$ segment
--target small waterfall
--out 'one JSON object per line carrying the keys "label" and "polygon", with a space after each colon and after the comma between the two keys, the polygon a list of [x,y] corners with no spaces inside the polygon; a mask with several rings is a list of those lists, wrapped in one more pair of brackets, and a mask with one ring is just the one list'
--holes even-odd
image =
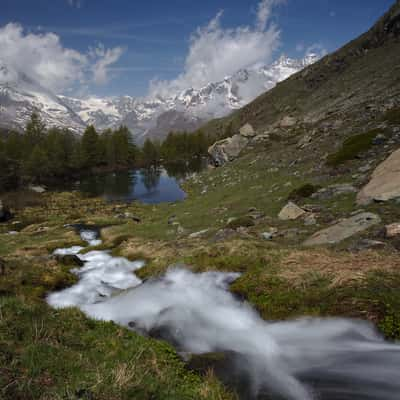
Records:
{"label": "small waterfall", "polygon": [[[60,254],[75,254],[86,263],[83,267],[72,271],[81,279],[74,286],[48,296],[49,305],[58,308],[77,306],[91,318],[115,322],[141,333],[154,334],[169,341],[180,351],[185,353],[200,354],[212,352],[226,352],[232,361],[227,370],[249,384],[242,397],[248,399],[266,398],[293,400],[398,400],[400,396],[400,346],[385,341],[371,323],[337,318],[327,319],[309,318],[280,322],[265,322],[250,305],[235,298],[229,291],[229,284],[238,278],[240,274],[215,272],[193,273],[184,269],[171,269],[164,276],[143,282],[133,273],[145,264],[114,257],[105,251],[93,251],[83,255],[79,254],[81,247],[56,250]],[[85,232],[81,237],[91,243],[98,242],[97,235]]]}

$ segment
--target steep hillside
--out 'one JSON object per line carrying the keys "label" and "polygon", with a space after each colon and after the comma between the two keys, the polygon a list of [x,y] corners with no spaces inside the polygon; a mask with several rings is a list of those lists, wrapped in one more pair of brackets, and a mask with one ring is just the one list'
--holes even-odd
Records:
{"label": "steep hillside", "polygon": [[[400,104],[400,39],[400,2],[396,1],[392,8],[367,32],[334,53],[325,57],[319,61],[287,79],[246,106],[225,119],[213,121],[206,126],[210,132],[221,132],[228,123],[232,122],[236,128],[249,121],[259,132],[277,127],[283,118],[289,116],[296,120],[296,126],[326,126],[331,121],[342,121],[346,130],[351,124],[355,126],[357,122],[372,120],[385,111]],[[344,121],[347,117],[351,121]]]}

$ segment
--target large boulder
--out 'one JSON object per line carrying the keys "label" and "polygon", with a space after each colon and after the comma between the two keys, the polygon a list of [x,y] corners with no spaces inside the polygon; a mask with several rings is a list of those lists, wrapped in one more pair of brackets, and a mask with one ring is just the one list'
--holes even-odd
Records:
{"label": "large boulder", "polygon": [[301,208],[294,203],[292,202],[288,202],[282,209],[277,217],[281,220],[295,220],[302,216],[306,214],[306,211]]}
{"label": "large boulder", "polygon": [[372,175],[369,183],[358,193],[357,202],[360,205],[365,205],[375,201],[386,201],[397,198],[400,198],[400,148],[394,152],[376,168]]}
{"label": "large boulder", "polygon": [[217,166],[221,166],[227,162],[232,161],[238,157],[241,152],[247,145],[249,140],[245,137],[239,134],[237,134],[229,138],[218,141],[211,146],[208,150],[208,152],[213,162]]}
{"label": "large boulder", "polygon": [[248,123],[246,124],[240,128],[239,132],[240,134],[241,135],[247,138],[252,138],[256,136],[256,133],[253,127]]}
{"label": "large boulder", "polygon": [[367,212],[359,213],[332,226],[317,232],[315,234],[305,241],[304,246],[312,246],[332,244],[336,244],[356,234],[366,230],[375,225],[380,223],[381,221],[380,217],[375,214]]}
{"label": "large boulder", "polygon": [[0,201],[0,222],[6,222],[12,218],[12,214],[8,208],[3,203],[1,199]]}

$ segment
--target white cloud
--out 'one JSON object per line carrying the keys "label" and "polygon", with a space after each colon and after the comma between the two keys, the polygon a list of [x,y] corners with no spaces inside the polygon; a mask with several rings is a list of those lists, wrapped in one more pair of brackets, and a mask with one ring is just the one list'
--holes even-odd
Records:
{"label": "white cloud", "polygon": [[109,66],[116,62],[122,54],[122,49],[118,47],[111,49],[107,49],[100,45],[94,53],[91,49],[88,54],[64,47],[61,42],[59,36],[53,33],[26,33],[20,24],[11,23],[0,28],[0,61],[14,71],[24,74],[39,83],[44,87],[55,92],[63,91],[77,83],[83,84],[88,82],[103,83],[108,81]]}
{"label": "white cloud", "polygon": [[285,2],[285,0],[263,0],[258,4],[257,13],[257,29],[261,31],[265,30],[267,26],[269,20],[274,6],[281,4]]}
{"label": "white cloud", "polygon": [[72,7],[80,9],[82,6],[82,1],[80,0],[67,0],[68,4]]}
{"label": "white cloud", "polygon": [[103,44],[99,44],[96,48],[92,48],[89,53],[90,57],[95,60],[95,61],[92,67],[93,75],[93,81],[97,84],[104,84],[108,82],[109,78],[110,66],[114,64],[119,60],[122,55],[124,50],[120,47],[110,48],[112,49],[106,49]]}
{"label": "white cloud", "polygon": [[255,27],[243,26],[231,29],[224,29],[221,24],[222,12],[220,12],[211,20],[207,26],[198,29],[191,37],[189,51],[185,61],[184,72],[172,81],[165,81],[153,80],[150,85],[150,95],[160,94],[165,95],[190,87],[198,88],[210,82],[217,81],[243,68],[249,67],[257,64],[270,62],[274,50],[278,47],[280,32],[276,25],[270,22],[272,8],[283,0],[264,0],[258,5]]}
{"label": "white cloud", "polygon": [[328,52],[324,45],[320,43],[314,43],[306,48],[305,51],[305,55],[312,54],[317,54],[320,58],[328,54]]}

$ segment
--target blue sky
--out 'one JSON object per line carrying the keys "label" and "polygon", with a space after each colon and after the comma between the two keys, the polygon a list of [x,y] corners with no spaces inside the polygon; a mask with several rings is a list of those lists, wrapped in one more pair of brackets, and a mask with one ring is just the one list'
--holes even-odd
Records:
{"label": "blue sky", "polygon": [[[206,48],[206,41],[219,40],[232,48],[232,43],[239,40],[241,34],[235,29],[242,27],[257,31],[254,27],[259,20],[260,0],[204,0],[200,1],[178,0],[161,1],[151,0],[0,0],[2,4],[0,18],[0,51],[2,34],[11,37],[10,28],[5,34],[4,27],[11,22],[19,24],[18,42],[23,49],[27,46],[46,47],[50,37],[45,36],[50,32],[55,33],[59,38],[57,63],[52,69],[54,83],[53,88],[66,93],[83,94],[144,96],[148,92],[149,82],[155,79],[171,82],[182,74],[186,77],[178,83],[192,82],[193,65],[200,62],[203,55],[205,64],[210,63],[209,57],[213,57]],[[293,57],[301,57],[310,49],[332,51],[366,30],[392,5],[392,0],[264,0],[269,16],[262,30],[266,31],[274,24],[274,31],[264,37],[268,51],[263,50],[259,41],[251,48],[244,49],[243,54],[252,62],[270,61],[283,53]],[[244,66],[240,50],[229,59],[223,60],[221,66],[215,66],[215,71],[211,73],[205,72],[204,79],[218,78],[224,71],[223,61],[231,68]],[[222,9],[223,13],[218,19],[218,26],[204,30]],[[203,26],[203,33],[196,36],[199,43],[189,40],[195,31]],[[69,65],[71,56],[68,50],[75,50],[73,63],[82,63],[80,67]],[[54,59],[50,50],[42,55],[44,61]],[[75,80],[72,76],[58,76],[56,70],[69,75],[77,75]],[[33,36],[44,35],[46,39],[35,41]],[[214,53],[218,59],[218,50],[225,47],[217,47]],[[0,56],[6,58],[9,53],[5,50]],[[192,56],[188,63],[188,55],[191,50]],[[273,34],[279,31],[279,39]],[[95,78],[89,76],[89,71],[94,74]],[[213,28],[219,32],[210,33]],[[57,81],[64,83],[57,86]],[[258,53],[253,57],[251,52]]]}

